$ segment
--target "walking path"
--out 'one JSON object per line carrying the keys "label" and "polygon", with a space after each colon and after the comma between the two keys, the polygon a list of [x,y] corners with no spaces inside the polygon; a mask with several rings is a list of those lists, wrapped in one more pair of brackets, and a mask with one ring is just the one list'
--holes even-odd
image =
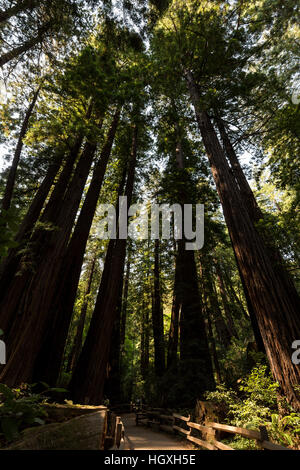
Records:
{"label": "walking path", "polygon": [[125,449],[128,450],[192,450],[194,449],[193,445],[175,436],[170,435],[161,432],[157,432],[152,429],[142,425],[136,426],[135,421],[135,414],[125,414],[121,416],[125,429]]}

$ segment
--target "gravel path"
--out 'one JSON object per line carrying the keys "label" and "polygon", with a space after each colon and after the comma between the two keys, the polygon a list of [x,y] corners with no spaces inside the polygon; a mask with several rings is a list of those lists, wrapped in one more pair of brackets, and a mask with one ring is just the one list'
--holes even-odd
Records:
{"label": "gravel path", "polygon": [[125,449],[128,450],[193,450],[194,448],[192,444],[183,441],[183,439],[168,434],[163,432],[159,432],[142,425],[136,426],[135,421],[135,414],[122,414],[122,419],[125,429]]}

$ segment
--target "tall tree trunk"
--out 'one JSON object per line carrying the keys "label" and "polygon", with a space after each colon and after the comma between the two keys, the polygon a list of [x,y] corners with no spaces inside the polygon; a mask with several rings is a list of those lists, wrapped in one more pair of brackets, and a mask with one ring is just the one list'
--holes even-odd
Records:
{"label": "tall tree trunk", "polygon": [[89,274],[87,283],[82,306],[74,340],[73,345],[69,359],[68,370],[69,371],[74,369],[81,351],[83,338],[83,334],[86,318],[87,311],[89,302],[89,296],[91,292],[91,289],[96,262],[96,256],[91,261],[91,265],[89,270]]}
{"label": "tall tree trunk", "polygon": [[[115,318],[118,296],[122,273],[124,269],[124,265],[126,253],[126,239],[109,240],[110,260],[105,265],[98,295],[88,334],[80,357],[69,386],[70,391],[74,401],[78,403],[98,404],[102,402],[103,396],[103,391],[110,348],[113,326]],[[132,147],[125,193],[127,200],[128,207],[130,207],[132,197],[137,155],[137,126],[135,125],[133,131],[133,138]]]}
{"label": "tall tree trunk", "polygon": [[230,232],[229,234],[234,251],[234,255],[236,260],[236,264],[238,269],[241,282],[243,287],[243,291],[245,296],[251,324],[254,336],[258,351],[262,353],[266,354],[265,344],[264,343],[261,330],[260,329],[257,317],[255,313],[255,308],[251,301],[251,297],[248,291],[248,285],[244,277],[243,271],[241,270],[239,261],[235,250],[234,249],[234,244],[231,237]]}
{"label": "tall tree trunk", "polygon": [[128,252],[128,256],[124,284],[124,290],[122,307],[121,318],[121,327],[120,338],[121,348],[124,347],[125,341],[126,328],[127,318],[127,314],[128,292],[129,287],[130,269],[131,265],[130,258],[130,252]]}
{"label": "tall tree trunk", "polygon": [[203,392],[214,388],[214,382],[213,371],[206,332],[198,283],[198,279],[196,265],[193,251],[185,251],[185,240],[178,240],[178,261],[181,272],[181,277],[180,294],[182,307],[180,321],[180,354],[181,374],[187,379],[186,388],[193,375],[195,380],[193,390],[189,390],[190,401],[193,402],[202,395]]}
{"label": "tall tree trunk", "polygon": [[[259,207],[253,192],[245,176],[235,151],[227,133],[222,119],[218,117],[216,120],[223,143],[237,182],[240,189],[241,196],[249,214],[250,218],[254,224],[259,221],[264,219],[264,215]],[[292,297],[297,297],[298,295],[292,280],[288,272],[284,267],[284,262],[280,252],[274,244],[273,237],[273,233],[268,233],[268,230],[261,228],[259,233],[268,250],[270,259],[272,259],[273,268],[276,272],[277,277]]]}
{"label": "tall tree trunk", "polygon": [[[9,314],[16,317],[7,339],[7,345],[9,353],[9,360],[0,377],[1,380],[9,385],[17,385],[22,382],[31,382],[35,361],[42,345],[49,322],[49,311],[56,285],[61,260],[67,245],[81,199],[84,187],[92,164],[97,145],[95,142],[87,142],[80,158],[63,202],[59,208],[56,223],[57,229],[49,233],[39,229],[32,239],[33,255],[36,269],[33,275],[29,268],[23,275],[16,277],[12,283],[2,308],[7,309]],[[25,365],[22,359],[26,356],[27,359]],[[36,333],[32,336],[33,330]]]}
{"label": "tall tree trunk", "polygon": [[[46,176],[44,183],[34,199],[15,239],[19,245],[17,249],[12,249],[7,258],[3,262],[0,272],[0,283],[1,287],[0,300],[0,317],[7,331],[9,330],[8,325],[14,317],[11,310],[7,308],[7,299],[12,291],[14,302],[13,306],[20,302],[23,295],[30,272],[26,271],[26,266],[33,263],[34,255],[34,242],[39,239],[41,245],[49,239],[50,233],[44,230],[43,226],[50,227],[51,225],[55,226],[59,212],[58,207],[62,207],[62,203],[65,191],[65,184],[61,184],[66,180],[66,167],[69,167],[70,160],[74,163],[76,156],[78,155],[79,147],[75,151],[75,147],[69,154],[67,161],[53,190],[40,220],[43,228],[33,231],[36,222],[39,216],[46,197],[53,182],[51,176],[53,171],[53,179],[57,173],[55,164],[51,168]],[[27,244],[29,249],[24,257],[22,254],[21,248],[25,249]],[[71,175],[72,167],[68,168],[69,178]],[[18,272],[22,272],[23,276],[16,276]]]}
{"label": "tall tree trunk", "polygon": [[207,320],[209,339],[211,346],[213,360],[214,368],[216,376],[216,381],[218,384],[222,383],[222,377],[220,365],[219,363],[215,340],[213,332],[211,316],[209,309],[205,303],[205,311]]}
{"label": "tall tree trunk", "polygon": [[17,4],[4,10],[0,11],[0,23],[6,22],[7,21],[14,16],[15,16],[19,13],[30,9],[31,10],[35,8],[38,5],[39,1],[37,0],[25,0],[21,1],[19,0]]}
{"label": "tall tree trunk", "polygon": [[228,304],[227,297],[225,289],[222,275],[221,270],[216,260],[215,261],[215,266],[218,283],[221,297],[223,305],[224,312],[227,320],[227,324],[229,328],[232,337],[233,336],[238,337],[237,331],[235,327],[234,321],[231,314],[230,310],[230,306]]}
{"label": "tall tree trunk", "polygon": [[12,197],[15,184],[17,170],[19,163],[23,146],[23,141],[26,135],[28,129],[29,123],[30,118],[32,114],[40,91],[40,86],[35,92],[28,108],[25,115],[21,128],[11,167],[10,168],[9,172],[2,202],[2,211],[7,211],[11,206]]}
{"label": "tall tree trunk", "polygon": [[[12,249],[0,268],[0,284],[1,288],[0,295],[0,319],[5,325],[9,324],[14,315],[12,316],[7,308],[1,306],[6,304],[5,298],[10,290],[10,285],[18,272],[24,271],[21,261],[22,259],[21,249],[24,249],[30,238],[34,227],[39,217],[46,198],[48,195],[56,175],[60,167],[64,155],[59,154],[53,163],[49,168],[48,172],[27,213],[22,223],[16,238],[18,245],[18,249]],[[48,226],[55,225],[59,214],[58,208],[62,208],[64,198],[67,192],[68,186],[83,140],[83,135],[79,135],[76,139],[70,151],[67,156],[65,163],[44,210],[40,220],[42,224]],[[46,243],[45,232],[41,229],[34,233],[33,239],[38,239],[37,232],[40,236],[44,232],[44,241]],[[86,115],[88,120],[91,116],[93,105],[90,103]],[[25,282],[20,289],[21,294],[25,289]],[[32,240],[29,246],[29,250],[32,251]],[[16,297],[17,290],[13,293]]]}
{"label": "tall tree trunk", "polygon": [[[69,186],[71,185],[73,180],[72,176],[76,171],[76,165],[85,137],[83,132],[80,132],[75,138],[72,146],[58,180],[51,194],[41,218],[41,222],[47,224],[51,223],[55,224],[59,214],[57,207],[61,206],[63,201],[67,195],[69,190]],[[83,153],[89,154],[90,142],[92,142],[93,136],[87,134],[82,154]],[[86,120],[90,120],[93,112],[94,105],[92,100],[90,100],[85,116]],[[103,124],[103,119],[99,117],[97,126],[100,132]]]}
{"label": "tall tree trunk", "polygon": [[244,173],[237,156],[226,131],[223,120],[219,117],[216,117],[216,122],[225,148],[226,154],[228,158],[240,191],[241,196],[249,213],[250,217],[253,221],[257,221],[264,217],[258,205],[251,188]]}
{"label": "tall tree trunk", "polygon": [[123,280],[123,272],[122,274],[119,292],[118,300],[112,334],[110,351],[108,365],[109,363],[109,372],[108,377],[105,383],[104,394],[109,400],[111,404],[116,404],[121,403],[121,380],[120,355],[121,347],[120,338],[121,316],[122,304]]}
{"label": "tall tree trunk", "polygon": [[0,67],[1,67],[12,60],[20,56],[22,53],[27,52],[37,45],[43,41],[44,37],[47,32],[51,27],[51,22],[47,22],[39,28],[37,34],[26,41],[20,46],[18,46],[0,56]]}
{"label": "tall tree trunk", "polygon": [[176,367],[177,363],[178,342],[179,336],[179,323],[181,306],[180,301],[180,296],[178,295],[179,275],[179,269],[176,257],[175,266],[175,276],[173,293],[173,297],[171,317],[168,346],[167,363],[167,368]]}
{"label": "tall tree trunk", "polygon": [[[216,119],[218,127],[224,146],[226,154],[230,162],[239,194],[246,208],[247,208],[250,219],[254,221],[262,218],[262,214],[258,206],[251,189],[242,169],[236,154],[226,132],[222,119],[218,117]],[[265,353],[265,347],[254,310],[248,291],[247,284],[243,278],[243,274],[239,266],[239,264],[236,258],[238,268],[246,299],[252,327],[256,343],[259,351]]]}
{"label": "tall tree trunk", "polygon": [[207,275],[206,271],[209,271],[209,267],[208,269],[204,267],[205,258],[200,251],[198,256],[200,272],[200,277],[202,296],[203,307],[207,326],[209,343],[211,348],[211,353],[213,360],[214,369],[216,378],[216,381],[219,385],[222,381],[222,376],[218,356],[216,344],[213,331],[212,320],[213,311],[211,309],[211,305],[209,300],[212,292],[211,289],[211,282],[210,275]]}
{"label": "tall tree trunk", "polygon": [[[178,366],[178,373],[180,383],[183,388],[180,393],[185,394],[183,398],[186,404],[192,405],[201,396],[204,391],[213,389],[215,385],[213,371],[205,325],[203,314],[194,252],[186,249],[185,245],[186,241],[184,238],[178,241],[178,251],[176,263],[176,269],[178,269],[178,281],[176,290],[177,302],[181,306],[180,319],[180,358]],[[190,202],[190,194],[187,193],[187,186],[190,182],[189,176],[185,169],[185,162],[182,144],[182,140],[179,122],[175,127],[176,139],[176,147],[175,152],[179,181],[178,183],[179,201],[183,209],[185,204]],[[192,379],[195,385],[191,390],[190,383]],[[185,181],[187,185],[183,184]]]}
{"label": "tall tree trunk", "polygon": [[[59,234],[59,229],[54,233],[49,227],[54,226],[62,228],[64,221],[58,222],[59,217],[63,208],[64,195],[66,190],[64,185],[66,173],[65,170],[71,160],[74,163],[79,151],[79,146],[77,142],[68,157],[67,161],[53,190],[47,205],[40,219],[41,223],[40,227],[34,231],[29,242],[30,231],[26,232],[20,241],[24,247],[28,244],[28,249],[23,257],[18,250],[15,256],[10,256],[7,264],[1,273],[1,284],[2,288],[0,298],[1,302],[0,307],[0,315],[1,321],[5,326],[7,335],[11,332],[8,326],[15,318],[15,311],[22,313],[22,300],[35,270],[39,267],[44,267],[47,247],[49,247],[51,238],[54,239],[56,233]],[[86,144],[85,149],[82,155],[81,159],[85,161],[90,152],[90,146]],[[68,168],[70,178],[72,169]],[[39,259],[43,259],[43,264],[39,263]],[[64,220],[68,223],[68,218]],[[53,240],[52,249],[55,242]]]}
{"label": "tall tree trunk", "polygon": [[300,383],[300,369],[291,362],[291,346],[295,338],[300,338],[300,324],[299,317],[300,303],[299,298],[295,293],[288,290],[278,279],[267,249],[261,237],[253,225],[248,212],[240,195],[239,189],[232,175],[216,133],[207,113],[199,108],[200,99],[198,90],[191,73],[189,71],[186,76],[199,127],[223,209],[224,215],[240,270],[255,314],[264,343],[274,378],[278,381],[284,394],[289,402],[296,410],[300,410],[300,400],[295,387]]}
{"label": "tall tree trunk", "polygon": [[[3,289],[6,290],[9,283],[8,280],[12,278],[15,273],[15,271],[21,258],[21,254],[18,254],[21,249],[25,247],[25,243],[29,239],[35,225],[40,215],[46,199],[54,182],[56,176],[62,163],[62,156],[58,156],[49,167],[44,179],[36,193],[32,202],[26,214],[14,239],[14,240],[17,245],[18,246],[10,249],[6,258],[4,258],[0,266],[0,284]],[[5,280],[6,286],[2,285]]]}
{"label": "tall tree trunk", "polygon": [[47,330],[47,335],[44,339],[42,349],[39,354],[37,363],[35,367],[34,379],[38,380],[42,380],[49,384],[55,384],[58,377],[63,356],[64,349],[72,316],[85,250],[97,205],[106,169],[109,159],[120,116],[120,110],[117,110],[108,133],[107,138],[99,159],[95,167],[90,185],[83,205],[66,252],[61,264],[61,268],[57,278],[57,285],[53,293],[53,298],[50,307],[49,318],[51,318],[51,323]]}
{"label": "tall tree trunk", "polygon": [[142,309],[142,314],[141,337],[141,374],[142,378],[146,383],[149,375],[149,317],[149,311],[147,303],[147,299],[143,298]]}
{"label": "tall tree trunk", "polygon": [[236,305],[238,309],[242,312],[245,319],[249,320],[249,315],[245,309],[242,302],[238,296],[234,288],[230,279],[230,277],[227,272],[226,269],[223,269],[225,285],[226,290],[229,297],[232,303]]}
{"label": "tall tree trunk", "polygon": [[163,309],[161,301],[160,273],[159,254],[159,240],[155,240],[154,253],[154,276],[153,295],[152,318],[153,327],[154,349],[154,362],[156,375],[159,377],[163,375],[165,368],[165,358],[164,335]]}
{"label": "tall tree trunk", "polygon": [[220,307],[214,279],[211,276],[210,283],[210,287],[211,289],[209,297],[209,301],[211,310],[214,314],[214,320],[217,333],[219,341],[224,347],[228,347],[231,341],[232,337],[232,333],[225,320],[222,314]]}

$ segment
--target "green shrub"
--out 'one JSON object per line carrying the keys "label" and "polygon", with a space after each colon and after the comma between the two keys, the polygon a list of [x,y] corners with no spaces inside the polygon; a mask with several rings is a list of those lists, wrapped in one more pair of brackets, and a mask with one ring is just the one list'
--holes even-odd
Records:
{"label": "green shrub", "polygon": [[21,430],[26,427],[35,425],[44,424],[43,418],[46,416],[45,412],[41,406],[41,397],[37,394],[33,394],[27,390],[17,389],[13,390],[3,384],[0,384],[0,392],[1,396],[0,405],[0,416],[1,432],[6,441],[10,442],[18,437]]}
{"label": "green shrub", "polygon": [[21,387],[13,390],[4,384],[0,384],[0,435],[6,442],[10,442],[19,437],[20,431],[27,427],[45,424],[46,413],[42,406],[47,400],[46,393],[57,392],[65,392],[65,389],[49,388],[46,384],[42,383],[45,389],[42,393],[33,393],[32,390],[35,385],[29,385],[25,384]]}
{"label": "green shrub", "polygon": [[[280,417],[278,411],[278,398],[277,394],[279,385],[273,379],[267,369],[267,366],[260,364],[252,369],[249,375],[240,382],[238,393],[224,385],[218,385],[216,391],[206,393],[205,398],[227,407],[227,423],[236,426],[257,430],[262,425],[266,426],[268,430],[270,438],[274,441],[284,446],[296,447],[299,443],[300,423],[300,414],[293,412],[289,406],[289,412],[284,417]],[[229,441],[232,447],[240,449],[251,449],[256,448],[256,442],[236,436]]]}

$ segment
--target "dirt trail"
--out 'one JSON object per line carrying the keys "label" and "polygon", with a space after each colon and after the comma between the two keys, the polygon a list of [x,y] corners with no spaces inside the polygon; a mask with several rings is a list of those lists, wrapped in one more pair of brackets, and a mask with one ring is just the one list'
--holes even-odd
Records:
{"label": "dirt trail", "polygon": [[185,442],[181,439],[163,432],[155,431],[142,425],[136,426],[135,421],[135,414],[122,414],[122,419],[125,429],[125,450],[193,450],[193,445],[187,442]]}

